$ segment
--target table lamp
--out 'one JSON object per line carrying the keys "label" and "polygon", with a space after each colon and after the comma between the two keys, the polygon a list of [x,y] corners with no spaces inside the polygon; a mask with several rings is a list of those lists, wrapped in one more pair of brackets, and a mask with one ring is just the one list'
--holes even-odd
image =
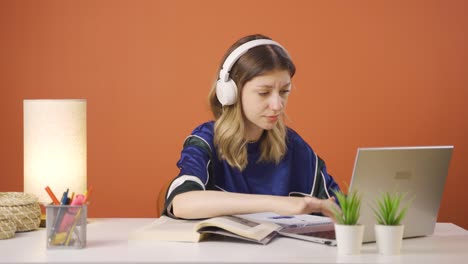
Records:
{"label": "table lamp", "polygon": [[38,197],[39,203],[43,206],[52,202],[51,198],[45,190],[47,185],[60,201],[63,192],[69,189],[69,195],[73,192],[80,195],[86,191],[87,169],[86,100],[78,99],[38,99],[36,100],[23,100],[24,130],[24,192],[32,194]]}

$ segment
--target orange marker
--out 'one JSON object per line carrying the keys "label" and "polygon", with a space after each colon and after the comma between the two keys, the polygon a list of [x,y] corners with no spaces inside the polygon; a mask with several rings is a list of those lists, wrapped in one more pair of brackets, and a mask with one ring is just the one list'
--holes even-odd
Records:
{"label": "orange marker", "polygon": [[90,194],[91,195],[93,188],[91,185],[87,191],[86,190],[86,195],[84,200],[83,203],[84,204],[86,204],[88,202],[89,198]]}
{"label": "orange marker", "polygon": [[46,186],[45,189],[51,198],[55,206],[56,205],[60,205],[60,203],[52,191],[49,187],[50,186]]}

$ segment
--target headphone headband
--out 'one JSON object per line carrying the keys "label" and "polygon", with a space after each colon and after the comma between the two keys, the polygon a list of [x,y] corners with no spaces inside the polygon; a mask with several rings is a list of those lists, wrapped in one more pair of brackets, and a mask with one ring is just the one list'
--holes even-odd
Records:
{"label": "headphone headband", "polygon": [[229,73],[231,69],[237,60],[250,49],[258,46],[267,45],[273,45],[281,47],[287,54],[287,51],[278,43],[272,40],[268,39],[256,39],[251,41],[250,41],[243,44],[238,47],[233,51],[232,51],[226,59],[219,74],[219,77],[221,81],[225,82],[229,80]]}

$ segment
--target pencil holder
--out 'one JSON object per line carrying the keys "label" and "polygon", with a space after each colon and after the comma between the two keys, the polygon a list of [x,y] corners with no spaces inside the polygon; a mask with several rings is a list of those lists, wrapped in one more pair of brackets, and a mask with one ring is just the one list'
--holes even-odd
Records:
{"label": "pencil holder", "polygon": [[86,245],[87,213],[87,206],[85,205],[78,206],[66,205],[48,205],[46,208],[46,226],[47,234],[46,241],[48,249],[65,248],[84,248]]}

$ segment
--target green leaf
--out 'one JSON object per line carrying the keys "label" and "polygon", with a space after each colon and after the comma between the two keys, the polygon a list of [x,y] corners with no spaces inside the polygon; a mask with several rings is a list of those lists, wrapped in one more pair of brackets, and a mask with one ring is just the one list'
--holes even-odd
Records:
{"label": "green leaf", "polygon": [[376,199],[374,208],[372,207],[377,223],[385,225],[399,225],[406,215],[409,205],[407,205],[402,209],[400,210],[402,200],[405,198],[406,194],[398,193],[394,193],[384,192],[380,197]]}
{"label": "green leaf", "polygon": [[345,225],[356,225],[359,219],[360,213],[361,197],[354,191],[347,195],[346,195],[340,191],[335,191],[335,194],[339,203],[341,207],[341,211],[335,210],[334,211],[335,216],[337,223]]}

